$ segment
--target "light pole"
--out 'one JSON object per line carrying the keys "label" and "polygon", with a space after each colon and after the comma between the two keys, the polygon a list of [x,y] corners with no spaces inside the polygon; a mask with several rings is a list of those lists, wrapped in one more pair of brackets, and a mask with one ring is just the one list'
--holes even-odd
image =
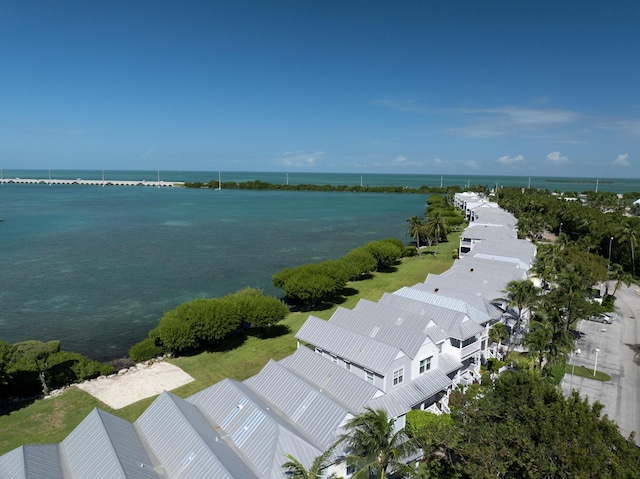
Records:
{"label": "light pole", "polygon": [[597,347],[595,350],[596,353],[594,367],[594,377],[596,376],[597,366],[598,354],[600,350]]}
{"label": "light pole", "polygon": [[611,262],[611,258],[612,244],[613,237],[610,237],[609,250],[608,260],[607,273],[607,278],[605,292],[605,296],[608,296],[609,280]]}
{"label": "light pole", "polygon": [[578,349],[574,351],[573,350],[571,358],[572,370],[570,384],[570,390],[569,392],[571,393],[573,389],[572,388],[573,379],[574,375],[575,365],[575,356],[576,354],[580,354],[581,350],[579,349]]}

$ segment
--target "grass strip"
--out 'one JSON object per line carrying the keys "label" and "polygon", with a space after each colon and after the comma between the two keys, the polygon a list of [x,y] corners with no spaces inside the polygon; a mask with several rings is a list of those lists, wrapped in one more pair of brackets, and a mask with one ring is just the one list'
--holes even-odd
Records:
{"label": "grass strip", "polygon": [[[575,370],[573,372],[574,375],[600,381],[607,382],[611,380],[611,377],[607,374],[601,371],[596,371],[595,377],[593,369],[590,369],[584,366],[575,366]],[[569,363],[565,367],[565,373],[571,375],[572,373],[572,367]]]}
{"label": "grass strip", "polygon": [[[283,323],[287,332],[275,337],[262,338],[255,336],[243,337],[234,348],[223,351],[203,352],[196,355],[177,358],[170,361],[192,376],[194,381],[171,392],[181,397],[187,397],[227,377],[241,381],[258,373],[270,359],[279,360],[294,352],[297,344],[295,335],[310,314],[328,320],[338,306],[320,311],[290,313]],[[27,406],[0,417],[0,455],[24,444],[52,443],[61,441],[96,407],[129,421],[135,421],[153,401],[155,397],[145,399],[118,410],[113,410],[87,393],[72,387],[59,396],[51,399],[39,399]],[[451,267],[453,255],[459,244],[459,233],[449,235],[449,242],[439,244],[437,256],[432,255],[436,247],[424,249],[422,255],[404,259],[393,272],[375,273],[371,279],[350,283],[349,288],[355,289],[355,294],[345,297],[340,306],[351,309],[362,299],[376,301],[386,292],[392,292],[404,286],[410,286],[423,281],[429,273],[440,274]]]}

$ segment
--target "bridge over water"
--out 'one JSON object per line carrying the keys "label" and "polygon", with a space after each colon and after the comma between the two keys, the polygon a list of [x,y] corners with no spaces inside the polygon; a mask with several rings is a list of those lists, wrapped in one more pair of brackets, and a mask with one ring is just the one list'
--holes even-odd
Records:
{"label": "bridge over water", "polygon": [[0,178],[0,184],[36,184],[59,185],[81,185],[104,186],[138,186],[161,187],[179,187],[185,184],[182,182],[177,182],[173,181],[169,182],[160,180],[159,181],[137,180],[104,180],[100,179],[94,180],[80,179],[82,178],[72,179],[31,178]]}

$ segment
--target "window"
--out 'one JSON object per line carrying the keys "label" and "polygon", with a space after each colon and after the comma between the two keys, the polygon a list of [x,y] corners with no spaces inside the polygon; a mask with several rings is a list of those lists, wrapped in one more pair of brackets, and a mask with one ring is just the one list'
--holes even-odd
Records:
{"label": "window", "polygon": [[346,370],[350,371],[351,369],[351,363],[347,361],[345,361],[345,366]]}
{"label": "window", "polygon": [[404,376],[404,368],[401,368],[393,372],[393,385],[395,386],[403,382]]}
{"label": "window", "polygon": [[432,357],[428,357],[428,358],[421,360],[419,364],[419,374],[423,374],[431,369],[431,365]]}
{"label": "window", "polygon": [[374,374],[370,371],[365,370],[366,380],[369,382],[373,383],[374,381]]}

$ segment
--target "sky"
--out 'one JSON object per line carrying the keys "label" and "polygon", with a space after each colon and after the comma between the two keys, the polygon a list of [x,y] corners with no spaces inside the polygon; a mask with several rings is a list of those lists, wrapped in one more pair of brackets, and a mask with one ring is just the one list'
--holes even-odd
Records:
{"label": "sky", "polygon": [[352,0],[186,1],[143,0],[69,1],[3,0],[0,4],[0,169],[115,169],[450,174],[598,177],[640,177],[640,1],[511,0],[369,1]]}

